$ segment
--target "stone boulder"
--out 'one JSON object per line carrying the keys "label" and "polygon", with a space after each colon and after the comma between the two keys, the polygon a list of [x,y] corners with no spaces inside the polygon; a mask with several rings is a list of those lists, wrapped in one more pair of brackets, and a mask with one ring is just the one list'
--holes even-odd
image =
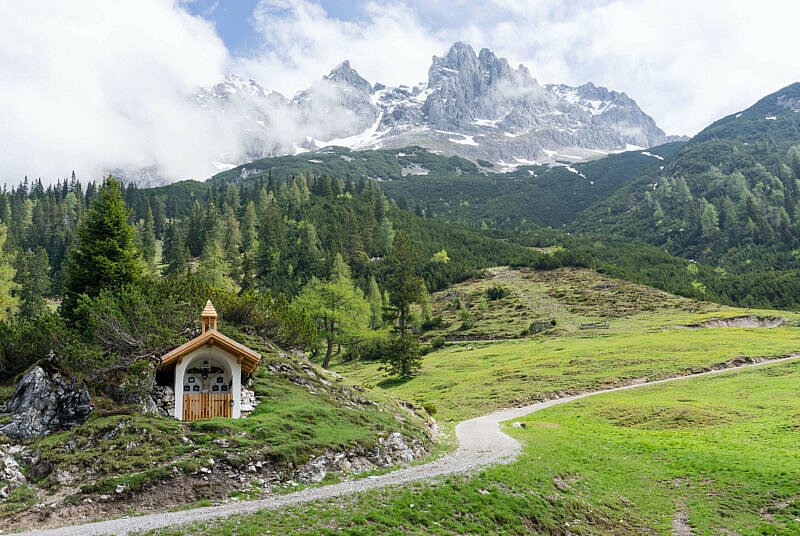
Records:
{"label": "stone boulder", "polygon": [[18,381],[15,394],[8,408],[13,415],[11,422],[0,428],[1,432],[15,439],[23,439],[48,435],[58,430],[71,428],[83,424],[87,419],[92,408],[89,393],[85,385],[58,372],[49,373],[40,367],[35,367]]}

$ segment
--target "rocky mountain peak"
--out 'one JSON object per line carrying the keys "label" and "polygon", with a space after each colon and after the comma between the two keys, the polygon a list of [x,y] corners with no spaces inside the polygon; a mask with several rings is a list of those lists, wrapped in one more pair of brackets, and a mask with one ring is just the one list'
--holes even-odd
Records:
{"label": "rocky mountain peak", "polygon": [[340,84],[343,84],[354,88],[361,92],[368,93],[372,93],[372,85],[358,73],[355,69],[351,67],[349,60],[345,60],[334,68],[325,78],[330,81]]}
{"label": "rocky mountain peak", "polygon": [[429,76],[428,87],[432,88],[436,86],[444,79],[458,78],[462,84],[469,83],[477,89],[482,85],[487,85],[500,79],[512,77],[513,70],[505,58],[499,58],[489,49],[483,47],[477,55],[471,46],[463,42],[455,42],[444,57],[433,56],[432,64],[429,69]]}

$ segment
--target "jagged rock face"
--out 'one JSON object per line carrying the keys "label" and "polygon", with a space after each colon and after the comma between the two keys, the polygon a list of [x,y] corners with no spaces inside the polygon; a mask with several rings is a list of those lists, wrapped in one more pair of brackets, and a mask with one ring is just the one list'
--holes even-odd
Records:
{"label": "jagged rock face", "polygon": [[174,415],[175,401],[175,395],[171,386],[163,386],[155,385],[149,396],[156,408],[156,413],[161,415],[170,417]]}
{"label": "jagged rock face", "polygon": [[489,49],[482,49],[477,57],[469,45],[456,42],[445,57],[434,57],[429,72],[428,89],[432,91],[423,107],[429,126],[446,130],[470,128],[475,125],[475,120],[482,118],[493,118],[510,113],[515,104],[540,109],[541,102],[545,97],[542,89],[522,65],[518,70],[513,70],[505,58],[498,58]]}
{"label": "jagged rock face", "polygon": [[[494,162],[500,170],[524,164],[596,158],[608,152],[626,150],[630,145],[648,147],[672,141],[628,95],[588,83],[577,87],[562,85],[540,85],[522,64],[516,68],[486,48],[477,53],[467,44],[458,42],[442,57],[433,56],[426,85],[390,87],[375,83],[373,87],[346,60],[317,83],[288,100],[262,88],[252,81],[246,82],[235,77],[199,94],[198,101],[203,107],[228,110],[233,122],[245,110],[244,119],[239,119],[246,139],[247,155],[230,164],[270,155],[289,154],[335,145],[358,149],[420,145],[431,150]],[[270,130],[276,127],[298,133],[292,141],[275,142]]]}
{"label": "jagged rock face", "polygon": [[50,374],[40,367],[35,367],[18,382],[15,394],[9,407],[13,416],[11,422],[0,428],[0,432],[16,439],[23,439],[48,435],[58,430],[71,428],[83,424],[91,411],[90,396],[85,385],[72,379],[67,378],[57,372]]}
{"label": "jagged rock face", "polygon": [[628,143],[643,147],[652,146],[654,140],[663,143],[671,140],[656,124],[654,120],[642,111],[634,101],[624,93],[613,91],[603,87],[598,87],[590,82],[581,86],[573,87],[562,85],[551,85],[547,87],[563,99],[582,111],[590,115],[589,124],[598,127],[597,131],[608,130],[613,134],[615,132]]}

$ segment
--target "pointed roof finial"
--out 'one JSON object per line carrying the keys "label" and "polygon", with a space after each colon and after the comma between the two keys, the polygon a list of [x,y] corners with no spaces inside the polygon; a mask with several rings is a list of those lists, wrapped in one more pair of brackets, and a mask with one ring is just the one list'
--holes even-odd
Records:
{"label": "pointed roof finial", "polygon": [[217,318],[218,316],[217,312],[216,312],[215,308],[210,299],[209,299],[206,304],[201,314],[201,318]]}
{"label": "pointed roof finial", "polygon": [[216,331],[217,327],[217,321],[218,315],[210,299],[207,302],[207,303],[200,316],[201,322],[201,332],[206,334],[206,331],[211,330]]}

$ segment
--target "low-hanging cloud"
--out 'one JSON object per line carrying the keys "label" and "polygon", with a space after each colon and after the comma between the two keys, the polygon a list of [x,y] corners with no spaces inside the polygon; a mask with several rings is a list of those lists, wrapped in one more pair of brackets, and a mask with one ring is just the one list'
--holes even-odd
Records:
{"label": "low-hanging cloud", "polygon": [[253,22],[263,42],[263,47],[251,56],[238,60],[236,69],[268,86],[289,95],[306,87],[333,66],[346,59],[350,60],[354,67],[370,81],[394,85],[414,83],[425,80],[432,55],[441,52],[450,44],[447,39],[424,25],[412,7],[398,2],[365,2],[355,21],[345,21],[331,17],[318,3],[308,0],[261,0],[254,13]]}
{"label": "low-hanging cloud", "polygon": [[[424,38],[420,24],[411,24],[420,34],[401,32],[410,13],[399,6],[385,11],[374,10],[365,26],[330,20],[322,9],[310,2],[263,2],[253,14],[266,46],[248,58],[232,58],[209,21],[189,14],[179,0],[88,0],[79,4],[33,0],[24,3],[0,2],[0,144],[4,148],[0,171],[0,183],[16,184],[25,175],[51,183],[75,170],[80,177],[95,179],[110,171],[144,180],[153,176],[163,179],[206,178],[225,165],[255,157],[296,151],[311,138],[322,140],[350,135],[375,119],[347,111],[321,75],[347,56],[351,46],[362,52],[354,56],[368,67],[384,65],[386,75],[393,71],[384,56],[407,38]],[[264,87],[291,93],[310,86],[311,103],[304,107],[282,98],[238,97],[198,106],[199,89],[212,87],[232,72],[255,78]],[[412,75],[401,68],[403,64],[421,72],[430,53],[403,56],[393,80]],[[313,42],[302,36],[316,34]]]}
{"label": "low-hanging cloud", "polygon": [[133,169],[156,165],[168,177],[206,176],[209,155],[224,151],[231,140],[214,138],[216,124],[192,103],[190,97],[200,86],[212,84],[222,76],[228,64],[227,51],[211,26],[167,1],[143,0],[56,2],[29,0],[25,2],[0,1],[0,144],[3,154],[0,180],[12,183],[27,175],[53,181],[74,171],[85,177],[95,178],[106,169]]}

